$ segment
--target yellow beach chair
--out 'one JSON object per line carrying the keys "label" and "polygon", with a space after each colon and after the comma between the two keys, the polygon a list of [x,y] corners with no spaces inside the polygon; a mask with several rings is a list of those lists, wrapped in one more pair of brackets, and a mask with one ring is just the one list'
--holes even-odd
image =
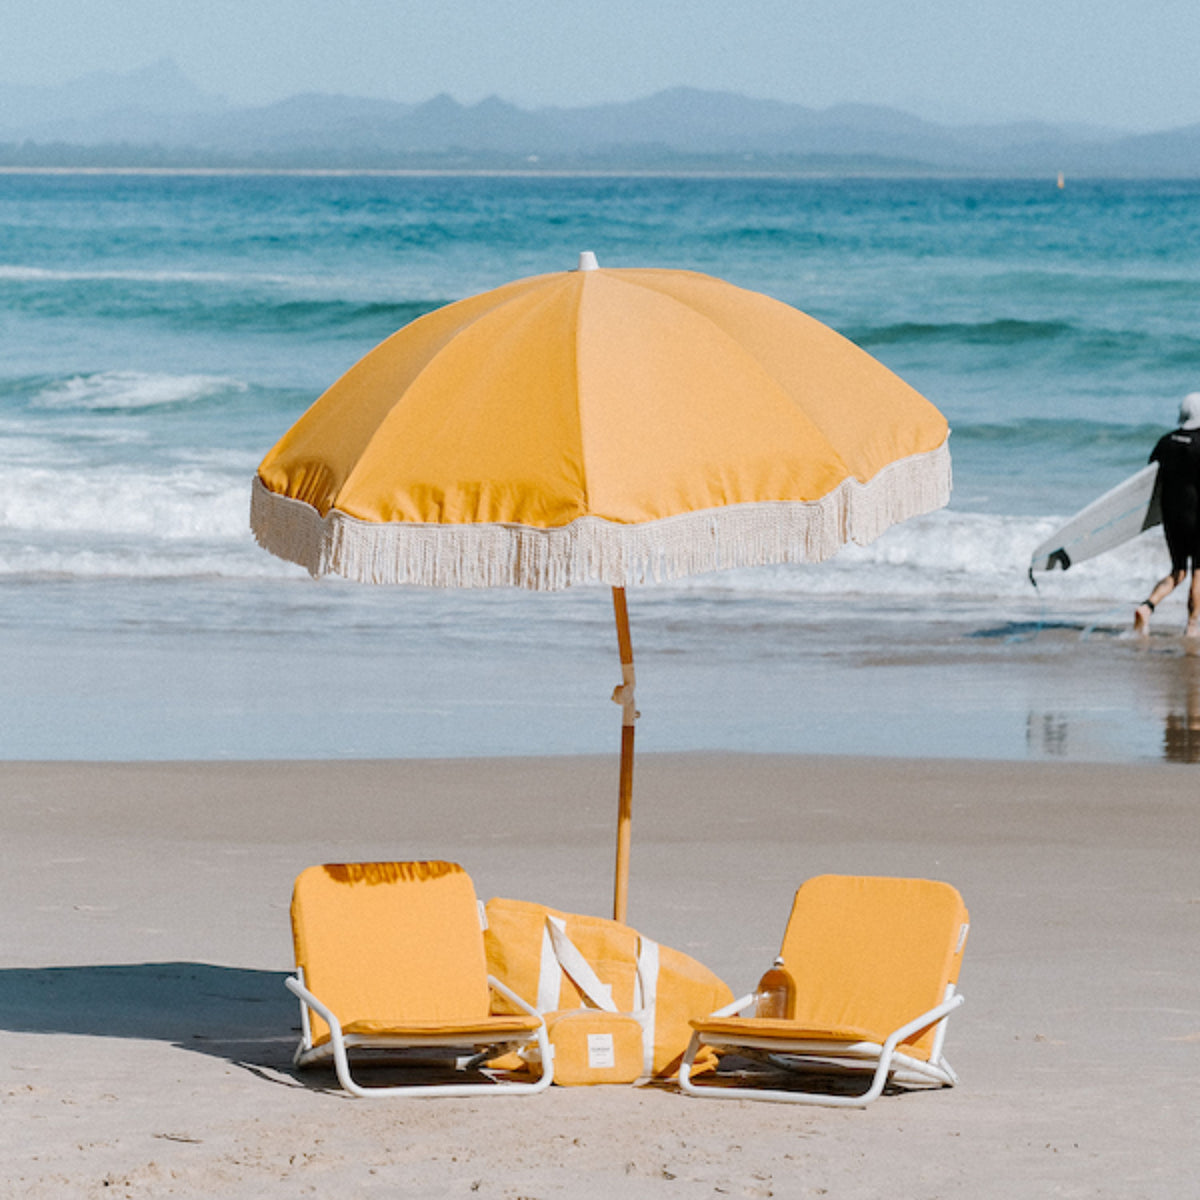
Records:
{"label": "yellow beach chair", "polygon": [[[338,864],[309,867],[296,879],[291,910],[297,972],[284,983],[301,1001],[301,1041],[294,1058],[298,1067],[333,1062],[341,1086],[356,1096],[465,1096],[541,1092],[553,1082],[553,1059],[542,1017],[487,971],[480,909],[470,877],[456,864],[435,861]],[[349,1051],[386,1052],[399,1063],[418,1056],[469,1069],[530,1042],[539,1048],[542,1073],[534,1082],[510,1082],[481,1077],[468,1083],[448,1072],[448,1082],[364,1087],[351,1076]],[[489,987],[501,993],[514,1009],[511,1015],[491,1015]]]}
{"label": "yellow beach chair", "polygon": [[[753,1009],[754,995],[745,996],[708,1017],[690,1022],[694,1031],[680,1071],[680,1086],[690,1095],[717,1098],[749,1098],[852,1107],[864,1106],[880,1096],[888,1080],[911,1085],[950,1086],[958,1081],[942,1052],[947,1017],[964,999],[955,990],[968,929],[968,912],[958,891],[949,884],[927,880],[826,875],[809,880],[797,891],[780,953],[795,985],[791,1012],[785,1019],[735,1015]],[[704,1045],[767,1060],[773,1065],[827,1076],[847,1071],[872,1074],[867,1090],[857,1094],[732,1083],[717,1076],[699,1085],[689,1068]]]}

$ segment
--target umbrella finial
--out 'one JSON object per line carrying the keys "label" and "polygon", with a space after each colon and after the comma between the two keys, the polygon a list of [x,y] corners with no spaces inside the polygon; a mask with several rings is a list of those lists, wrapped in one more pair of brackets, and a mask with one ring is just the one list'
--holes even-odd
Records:
{"label": "umbrella finial", "polygon": [[580,253],[578,270],[583,271],[598,270],[598,262],[595,254],[591,251],[585,251]]}

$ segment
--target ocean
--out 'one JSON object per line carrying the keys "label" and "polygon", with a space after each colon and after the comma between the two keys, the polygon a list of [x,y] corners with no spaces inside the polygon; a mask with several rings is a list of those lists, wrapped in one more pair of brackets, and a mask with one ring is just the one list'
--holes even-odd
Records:
{"label": "ocean", "polygon": [[1160,533],[1030,586],[1029,553],[1058,521],[1140,467],[1185,393],[1200,387],[1200,182],[1005,180],[5,173],[0,186],[0,758],[107,759],[448,756],[612,751],[619,717],[607,696],[619,679],[608,592],[596,587],[552,595],[435,592],[318,581],[259,550],[248,532],[249,485],[260,457],[323,389],[386,335],[435,307],[522,276],[570,268],[589,249],[606,265],[698,269],[789,302],[850,337],[920,390],[949,417],[955,482],[952,505],[820,565],[731,572],[630,592],[639,675],[639,745],[651,750],[711,749],[1105,760],[1200,758],[1200,671],[1182,638],[1183,599],[1163,604],[1147,644],[1126,636],[1133,606],[1168,566]]}

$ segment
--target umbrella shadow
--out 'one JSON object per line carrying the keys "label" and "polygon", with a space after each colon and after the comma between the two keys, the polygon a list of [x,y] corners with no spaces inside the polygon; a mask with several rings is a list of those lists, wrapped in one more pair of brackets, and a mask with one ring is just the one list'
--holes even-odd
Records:
{"label": "umbrella shadow", "polygon": [[0,969],[0,1031],[42,1034],[61,1034],[163,1041],[183,1049],[219,1057],[239,1066],[291,1073],[291,1057],[299,1032],[299,1007],[282,985],[286,973],[189,962],[154,962],[132,964]]}

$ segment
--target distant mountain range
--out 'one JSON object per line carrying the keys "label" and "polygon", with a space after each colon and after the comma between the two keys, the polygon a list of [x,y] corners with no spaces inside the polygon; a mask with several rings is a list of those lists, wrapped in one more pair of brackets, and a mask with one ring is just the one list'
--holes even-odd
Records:
{"label": "distant mountain range", "polygon": [[95,73],[58,87],[0,85],[0,166],[139,166],[387,169],[618,170],[1034,175],[1200,177],[1200,124],[1138,136],[1104,128],[1032,122],[954,126],[929,122],[895,109],[849,103],[824,109],[689,88],[675,88],[632,102],[570,108],[523,109],[494,97],[466,106],[443,94],[418,105],[338,95],[303,94],[261,107],[238,107],[197,87],[171,60],[162,60],[132,74]]}

